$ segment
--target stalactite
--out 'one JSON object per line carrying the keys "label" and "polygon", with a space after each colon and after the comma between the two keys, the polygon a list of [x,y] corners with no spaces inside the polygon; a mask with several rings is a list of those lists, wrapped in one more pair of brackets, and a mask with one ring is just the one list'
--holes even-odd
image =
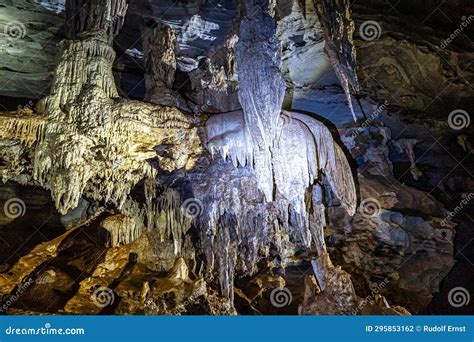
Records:
{"label": "stalactite", "polygon": [[410,163],[410,173],[411,173],[414,180],[417,180],[423,175],[416,165],[416,157],[414,151],[414,146],[419,142],[415,139],[400,139],[393,142],[395,147],[399,150],[399,153],[404,153],[408,156]]}
{"label": "stalactite", "polygon": [[329,182],[332,188],[344,207],[351,216],[356,212],[356,204],[357,200],[354,180],[350,166],[345,155],[341,148],[334,140],[330,131],[325,125],[311,117],[298,113],[292,112],[291,115],[293,119],[304,123],[311,132],[315,140],[317,158],[318,162],[318,169],[323,171]]}
{"label": "stalactite", "polygon": [[331,0],[313,0],[325,37],[326,51],[334,70],[340,81],[345,93],[354,121],[357,120],[354,109],[352,99],[352,94],[357,93],[359,88],[356,70],[356,54],[353,39],[353,35],[355,27],[350,10],[350,4],[348,0],[339,1],[335,2]]}
{"label": "stalactite", "polygon": [[234,168],[231,163],[226,163],[218,158],[204,175],[203,184],[208,184],[200,186],[199,183],[193,187],[194,194],[202,204],[202,211],[198,220],[199,228],[199,247],[206,256],[206,271],[212,274],[215,270],[219,276],[222,293],[232,298],[234,273],[251,274],[256,272],[257,263],[272,240],[279,246],[277,230],[277,225],[274,221],[275,210],[271,204],[267,204],[262,201],[262,194],[256,190],[256,181],[253,172],[248,168]]}
{"label": "stalactite", "polygon": [[37,140],[41,138],[45,120],[39,117],[33,116],[19,116],[14,112],[10,113],[6,113],[2,116],[0,116],[0,140],[17,140],[24,144],[27,147],[31,147]]}
{"label": "stalactite", "polygon": [[[355,186],[350,166],[342,150],[334,140],[328,128],[313,118],[299,113],[292,112],[285,114],[284,118],[292,117],[291,125],[282,126],[278,145],[274,148],[270,168],[275,176],[264,182],[270,181],[272,190],[276,185],[276,190],[285,198],[293,203],[298,212],[304,212],[304,190],[318,178],[321,171],[324,173],[343,206],[351,215],[355,213],[356,205],[356,199]],[[208,142],[208,147],[214,154],[219,153],[224,159],[228,158],[236,165],[252,165],[247,163],[252,159],[252,151],[249,147],[249,139],[246,135],[242,111],[212,116],[207,122]],[[258,165],[253,165],[253,169],[256,174]],[[267,189],[268,185],[264,183],[263,190]]]}
{"label": "stalactite", "polygon": [[[325,222],[325,211],[322,188],[316,181],[325,176],[343,207],[353,216],[356,208],[356,192],[352,171],[342,150],[334,140],[328,128],[313,118],[302,114],[291,112],[284,112],[281,117],[284,123],[279,126],[278,138],[272,150],[271,159],[267,167],[272,177],[264,180],[263,188],[258,174],[260,165],[249,161],[254,160],[251,140],[247,135],[243,112],[235,112],[212,116],[207,122],[208,148],[213,155],[232,162],[237,169],[241,180],[249,171],[255,185],[246,185],[244,181],[228,188],[220,187],[218,181],[216,188],[204,190],[203,203],[210,203],[204,210],[200,221],[203,232],[201,239],[205,245],[210,245],[208,261],[217,258],[221,276],[221,281],[225,281],[234,270],[234,265],[242,273],[252,273],[252,267],[241,265],[251,265],[258,260],[258,251],[263,249],[270,241],[283,250],[285,242],[280,240],[282,235],[308,248],[314,246],[318,254],[318,258],[314,260],[314,266],[318,273],[318,281],[323,285],[326,272],[331,266],[324,242],[323,229]],[[276,195],[271,203],[262,203],[261,209],[249,208],[244,194],[246,189],[256,185],[263,193],[269,186]],[[224,177],[222,169],[216,167],[211,173],[218,179]],[[247,220],[247,213],[256,214],[261,215],[260,220]],[[230,177],[227,184],[232,184],[232,172],[226,168],[226,177]],[[220,255],[214,256],[212,250],[225,250],[224,256]],[[283,226],[281,232],[277,233],[279,224],[273,224],[276,217]],[[233,238],[226,245],[226,236],[232,233]],[[229,288],[226,282],[221,290],[228,292]],[[257,232],[262,230],[267,233],[263,236]],[[308,205],[307,197],[308,193],[311,199]],[[253,199],[252,203],[258,203],[259,199]],[[209,267],[214,267],[211,261]],[[220,269],[226,263],[225,269]]]}
{"label": "stalactite", "polygon": [[285,82],[280,71],[281,62],[280,45],[276,35],[276,22],[261,5],[247,1],[246,6],[247,15],[241,19],[239,39],[236,45],[236,59],[239,72],[239,99],[245,115],[246,128],[251,136],[254,146],[263,151],[269,150],[276,135],[279,116],[285,93]]}
{"label": "stalactite", "polygon": [[116,247],[122,245],[128,244],[132,242],[138,238],[145,230],[143,223],[139,221],[136,217],[119,214],[117,215],[110,216],[101,222],[101,228],[105,229],[108,233],[108,239],[107,244],[111,247]]}

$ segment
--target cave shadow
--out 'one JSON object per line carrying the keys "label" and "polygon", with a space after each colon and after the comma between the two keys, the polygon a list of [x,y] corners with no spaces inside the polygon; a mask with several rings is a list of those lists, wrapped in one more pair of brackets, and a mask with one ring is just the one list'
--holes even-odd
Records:
{"label": "cave shadow", "polygon": [[[8,198],[13,199],[15,203],[24,205],[13,220],[8,224],[0,226],[0,273],[7,273],[15,264],[20,258],[28,254],[38,245],[51,240],[65,233],[66,229],[60,220],[61,216],[57,210],[52,199],[49,191],[33,186],[27,186],[21,185],[15,182],[9,182],[0,186],[0,192],[5,192]],[[16,192],[11,192],[12,188]]]}
{"label": "cave shadow", "polygon": [[[96,220],[91,225],[82,227],[70,233],[58,246],[56,256],[44,261],[29,273],[16,285],[5,299],[2,304],[6,303],[13,296],[22,293],[8,308],[39,312],[56,313],[64,308],[67,303],[78,291],[83,280],[91,276],[98,265],[104,261],[107,249],[107,244],[110,239],[109,232],[99,226],[100,220]],[[52,279],[48,280],[47,272],[53,273]]]}

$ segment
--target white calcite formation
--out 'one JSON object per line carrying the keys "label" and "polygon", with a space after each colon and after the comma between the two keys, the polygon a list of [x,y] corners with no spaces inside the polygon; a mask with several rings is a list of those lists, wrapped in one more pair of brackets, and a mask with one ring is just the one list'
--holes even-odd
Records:
{"label": "white calcite formation", "polygon": [[[324,175],[328,180],[342,204],[349,214],[354,214],[356,207],[356,195],[354,182],[350,166],[341,148],[334,140],[329,130],[325,125],[313,118],[299,113],[286,111],[281,114],[280,131],[275,140],[270,167],[272,176],[267,178],[256,178],[266,183],[258,185],[262,192],[266,189],[275,189],[278,194],[293,203],[300,214],[305,212],[304,197],[304,190]],[[258,164],[254,163],[254,157],[252,142],[246,130],[242,111],[237,111],[213,116],[207,122],[208,148],[213,155],[219,154],[224,159],[228,159],[236,166],[250,166],[258,175]]]}
{"label": "white calcite formation", "polygon": [[[200,221],[205,233],[200,238],[205,245],[207,240],[212,247],[206,250],[210,267],[217,263],[222,291],[228,295],[232,295],[232,281],[236,269],[244,273],[253,273],[260,251],[273,244],[284,253],[290,251],[293,244],[315,249],[319,258],[314,265],[321,287],[324,288],[325,278],[330,262],[327,256],[323,236],[323,229],[325,224],[323,198],[321,187],[323,177],[327,180],[342,205],[351,216],[356,210],[356,191],[351,169],[342,149],[334,140],[328,128],[318,121],[308,116],[293,112],[280,112],[285,92],[285,82],[280,70],[281,64],[280,44],[276,36],[276,23],[264,7],[249,1],[246,4],[246,15],[241,19],[239,40],[236,46],[236,58],[239,82],[239,99],[243,110],[211,116],[207,122],[208,149],[212,155],[219,155],[225,160],[230,160],[235,167],[245,168],[236,180],[229,169],[224,172],[217,168],[211,173],[220,180],[214,182],[215,189],[202,189],[207,206]],[[263,200],[255,191],[254,186],[259,189],[268,205],[261,203],[256,207],[251,205]],[[219,186],[221,178],[226,178],[232,186]]]}
{"label": "white calcite formation", "polygon": [[[12,180],[26,178],[26,183],[37,184],[49,190],[59,212],[64,214],[78,206],[82,197],[115,209],[114,214],[101,222],[101,227],[107,231],[110,246],[128,245],[148,230],[156,238],[157,254],[168,260],[183,257],[195,273],[202,276],[217,273],[222,293],[233,300],[233,285],[236,274],[247,275],[256,273],[259,259],[269,256],[272,245],[283,257],[280,266],[286,267],[298,248],[310,249],[317,258],[313,265],[321,288],[325,287],[327,270],[331,265],[326,252],[323,235],[325,220],[323,180],[330,184],[341,205],[352,215],[356,207],[356,194],[352,172],[343,152],[326,126],[312,117],[293,112],[282,112],[281,107],[285,91],[285,82],[281,73],[280,48],[274,20],[263,8],[250,6],[240,25],[240,39],[236,47],[236,62],[239,69],[239,99],[243,110],[206,117],[193,118],[176,108],[119,99],[112,72],[115,55],[111,42],[121,27],[126,10],[126,2],[109,0],[105,3],[91,0],[84,8],[78,0],[65,12],[78,14],[71,21],[50,94],[39,102],[34,112],[18,117],[10,113],[0,114],[0,124],[8,130],[0,138],[20,142],[28,149],[31,166],[7,177]],[[146,49],[147,61],[161,61],[148,65],[148,95],[160,99],[160,90],[171,86],[176,65],[172,49],[175,37],[168,28],[152,33]],[[201,142],[205,137],[210,154],[223,157],[211,159]],[[141,200],[131,195],[138,184]],[[198,265],[196,254],[204,255],[205,262]],[[194,226],[196,241],[191,243],[190,231]]]}
{"label": "white calcite formation", "polygon": [[239,73],[239,100],[243,110],[247,129],[255,147],[260,149],[263,153],[270,148],[273,140],[276,136],[277,132],[278,119],[285,94],[285,82],[280,71],[281,64],[280,43],[276,36],[276,24],[274,19],[261,7],[257,5],[253,6],[248,5],[247,10],[248,14],[241,21],[239,39],[236,45],[236,60]]}
{"label": "white calcite formation", "polygon": [[[208,147],[215,159],[228,161],[231,166],[225,169],[217,163],[209,172],[216,178],[202,186],[196,184],[195,193],[204,203],[203,213],[199,221],[203,230],[202,242],[208,241],[213,248],[206,248],[211,267],[216,259],[225,293],[231,293],[230,281],[233,277],[234,268],[244,273],[253,273],[261,251],[266,249],[271,242],[284,254],[291,253],[293,243],[310,249],[315,248],[319,257],[315,262],[315,266],[321,279],[320,286],[324,283],[324,276],[329,266],[323,235],[325,220],[324,194],[321,185],[323,177],[328,181],[341,204],[349,214],[353,215],[356,209],[356,194],[352,171],[340,146],[336,143],[327,127],[311,117],[297,113],[283,112],[279,131],[271,157],[269,170],[259,170],[260,164],[254,162],[253,146],[245,128],[243,113],[238,111],[212,116],[207,122]],[[271,188],[274,200],[265,203],[263,190]],[[258,173],[270,173],[270,178],[258,177]]]}
{"label": "white calcite formation", "polygon": [[[198,131],[191,127],[190,119],[176,108],[164,107],[133,101],[123,101],[119,99],[112,72],[112,64],[116,55],[111,45],[111,38],[117,33],[126,12],[126,3],[112,1],[107,4],[89,3],[89,10],[96,15],[95,20],[81,21],[78,14],[79,32],[70,32],[72,39],[63,42],[63,52],[56,70],[54,82],[50,94],[36,105],[36,115],[21,116],[3,115],[0,120],[5,131],[0,138],[19,140],[27,146],[33,145],[31,156],[33,164],[32,181],[50,190],[57,208],[62,214],[77,207],[83,193],[96,200],[110,201],[120,209],[133,187],[143,178],[154,178],[156,172],[146,160],[157,157],[162,169],[192,168],[194,157],[200,154]],[[167,153],[159,157],[153,148],[162,144],[167,146]],[[83,7],[79,7],[82,15],[89,15]],[[108,9],[105,13],[101,12],[103,5]],[[193,149],[187,149],[194,144]]]}

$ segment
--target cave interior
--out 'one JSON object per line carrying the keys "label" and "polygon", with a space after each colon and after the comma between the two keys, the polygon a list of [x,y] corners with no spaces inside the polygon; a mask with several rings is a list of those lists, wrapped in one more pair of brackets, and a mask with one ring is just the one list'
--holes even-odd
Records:
{"label": "cave interior", "polygon": [[3,314],[227,315],[366,315],[474,314],[474,215],[474,143],[470,118],[474,101],[474,3],[462,0],[401,0],[395,3],[384,0],[3,0],[0,6],[0,170],[0,309]]}

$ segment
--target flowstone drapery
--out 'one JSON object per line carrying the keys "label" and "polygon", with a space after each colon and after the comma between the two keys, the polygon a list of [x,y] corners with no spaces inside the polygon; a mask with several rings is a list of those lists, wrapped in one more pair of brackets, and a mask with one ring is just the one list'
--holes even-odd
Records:
{"label": "flowstone drapery", "polygon": [[[62,215],[77,207],[82,197],[108,205],[121,215],[101,222],[102,227],[112,235],[112,246],[129,243],[148,228],[156,239],[157,253],[164,269],[170,264],[169,259],[183,258],[196,276],[218,276],[222,294],[233,300],[234,278],[256,273],[257,262],[275,253],[282,255],[278,267],[286,268],[297,249],[313,250],[313,265],[320,287],[324,289],[329,262],[324,243],[323,228],[325,224],[323,180],[327,180],[343,207],[352,215],[356,207],[355,185],[347,159],[327,127],[312,117],[294,112],[281,112],[285,86],[280,70],[280,48],[276,38],[274,21],[264,8],[250,1],[240,27],[240,40],[236,48],[236,59],[239,72],[239,99],[244,110],[197,119],[176,108],[120,99],[113,79],[112,64],[116,54],[110,44],[122,25],[127,8],[126,1],[70,0],[67,7],[68,39],[62,43],[63,50],[50,94],[38,103],[33,113],[0,113],[0,123],[5,129],[0,136],[6,149],[11,149],[2,172],[3,179],[38,185],[50,190],[57,209]],[[154,39],[146,53],[155,54],[164,64],[157,65],[149,55],[148,98],[159,98],[162,89],[170,86],[172,75],[165,70],[174,66],[171,50],[173,34],[165,28],[161,37],[168,46],[156,50],[158,40]],[[130,195],[138,186],[143,198]],[[20,165],[17,160],[28,159],[29,165]],[[195,228],[193,239],[189,236],[191,225]],[[190,212],[189,199],[196,209]],[[224,158],[211,158],[216,152]],[[21,151],[10,147],[22,145]],[[199,262],[197,255],[205,256]]]}
{"label": "flowstone drapery", "polygon": [[[280,251],[286,249],[281,242],[281,237],[288,237],[294,244],[316,249],[317,258],[314,262],[315,272],[323,289],[330,264],[323,238],[323,229],[325,224],[322,185],[324,175],[343,206],[351,216],[355,213],[357,199],[354,181],[350,167],[342,150],[334,140],[328,128],[314,118],[294,112],[280,112],[285,92],[285,84],[280,70],[281,62],[280,46],[276,36],[276,24],[268,11],[270,2],[246,1],[245,16],[241,20],[239,41],[236,46],[236,60],[239,73],[239,99],[243,109],[239,111],[211,116],[207,123],[208,148],[213,155],[218,154],[225,160],[229,159],[235,167],[240,166],[250,168],[255,176],[257,186],[265,196],[266,201],[271,202],[275,213],[273,217],[281,221],[283,231],[276,234]],[[250,244],[246,243],[246,232],[255,232],[256,225],[239,217],[239,212],[247,212],[245,202],[238,198],[238,192],[219,198],[222,193],[215,193],[210,203],[220,203],[219,208],[213,207],[204,212],[210,213],[206,221],[211,236],[217,234],[219,223],[218,217],[227,219],[226,225],[232,226],[235,219],[237,227],[235,243],[227,230],[224,244],[217,238],[218,250],[224,249],[224,261],[220,258],[221,264],[234,265],[243,259],[244,273],[253,271],[251,265],[256,263],[258,251],[270,242],[276,243],[267,237],[272,236],[272,216],[264,213],[268,208],[252,209],[261,215],[259,223],[268,235],[259,239],[258,234],[254,233]],[[230,292],[229,285],[234,269],[220,271],[225,294]],[[231,219],[224,215],[231,213]]]}

